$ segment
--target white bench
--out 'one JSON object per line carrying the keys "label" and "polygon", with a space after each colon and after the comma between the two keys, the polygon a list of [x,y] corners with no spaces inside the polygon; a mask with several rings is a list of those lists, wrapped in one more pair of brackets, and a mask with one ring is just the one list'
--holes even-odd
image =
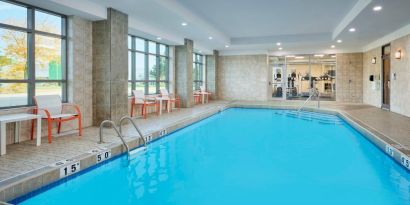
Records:
{"label": "white bench", "polygon": [[0,156],[6,154],[6,145],[7,141],[6,139],[7,135],[6,130],[6,124],[9,123],[14,122],[15,124],[15,132],[14,141],[15,143],[19,143],[20,139],[20,127],[21,121],[23,121],[37,119],[36,140],[36,146],[40,146],[41,144],[41,115],[31,114],[21,113],[23,114],[16,114],[4,115],[0,116]]}

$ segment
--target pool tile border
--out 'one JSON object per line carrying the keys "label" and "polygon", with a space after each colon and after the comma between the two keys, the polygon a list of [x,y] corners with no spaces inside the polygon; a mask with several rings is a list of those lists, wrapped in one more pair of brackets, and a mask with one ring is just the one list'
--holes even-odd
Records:
{"label": "pool tile border", "polygon": [[[61,180],[67,180],[85,172],[91,168],[104,162],[97,163],[96,157],[98,153],[84,153],[66,160],[79,161],[81,170],[75,174],[60,178],[60,168],[65,165],[55,166],[50,165],[21,175],[16,177],[0,181],[0,205],[2,201],[11,201],[30,194],[40,189],[51,185]],[[352,116],[342,111],[330,109],[323,109],[307,108],[304,110],[315,112],[337,115],[359,132],[375,145],[393,158],[397,162],[403,166],[401,162],[401,156],[404,155],[410,158],[410,150],[401,145],[388,137],[379,132],[375,129],[356,119]],[[200,113],[190,115],[176,122],[170,124],[158,130],[150,131],[144,134],[144,137],[150,136],[152,141],[157,140],[181,129],[230,108],[260,108],[271,109],[294,110],[297,108],[293,106],[283,106],[260,104],[244,104],[232,102],[231,103],[210,108]],[[119,143],[106,143],[101,145],[102,149],[107,149],[111,151],[111,156],[110,161],[125,153],[125,147]],[[126,137],[125,139],[131,150],[144,144],[138,137]],[[386,146],[391,146],[393,153],[392,155],[386,152]]]}

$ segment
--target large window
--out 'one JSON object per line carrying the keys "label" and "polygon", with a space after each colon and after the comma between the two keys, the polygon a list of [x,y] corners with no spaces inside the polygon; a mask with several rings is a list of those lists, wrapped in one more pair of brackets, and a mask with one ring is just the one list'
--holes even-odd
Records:
{"label": "large window", "polygon": [[36,95],[47,95],[56,94],[61,96],[64,101],[66,100],[66,89],[67,85],[66,78],[66,18],[62,15],[54,13],[30,6],[4,0],[0,0],[0,104],[0,108],[14,107],[31,105],[33,104],[32,97]]}
{"label": "large window", "polygon": [[194,53],[193,56],[193,89],[196,90],[200,90],[200,86],[202,86],[204,82],[204,56],[196,53]]}
{"label": "large window", "polygon": [[128,64],[129,70],[129,77],[128,92],[130,96],[132,90],[143,90],[145,94],[155,94],[159,93],[159,90],[164,88],[168,90],[169,82],[169,47],[166,45],[133,36],[128,36],[128,47],[129,51],[128,54],[129,60]]}

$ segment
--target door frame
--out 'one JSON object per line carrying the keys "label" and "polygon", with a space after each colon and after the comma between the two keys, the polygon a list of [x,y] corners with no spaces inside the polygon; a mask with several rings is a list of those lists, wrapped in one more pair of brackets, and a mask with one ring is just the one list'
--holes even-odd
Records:
{"label": "door frame", "polygon": [[[384,87],[385,79],[384,73],[385,69],[384,61],[386,57],[388,57],[390,61],[390,66],[389,64],[390,69],[389,70],[390,74],[389,75],[390,79],[389,80],[391,84],[391,47],[390,43],[388,44],[386,44],[381,47],[381,87],[381,108],[383,109],[390,110],[391,100],[391,90],[389,85],[389,89],[388,97],[389,101],[389,105],[384,103],[385,89]],[[390,52],[389,54],[385,54],[384,48],[386,47],[390,47]]]}

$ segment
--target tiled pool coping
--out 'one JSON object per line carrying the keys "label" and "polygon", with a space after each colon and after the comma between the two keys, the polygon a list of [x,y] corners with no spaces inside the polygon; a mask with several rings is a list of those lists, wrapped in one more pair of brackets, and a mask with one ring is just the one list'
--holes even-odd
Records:
{"label": "tiled pool coping", "polygon": [[[73,162],[79,162],[81,171],[73,175],[60,178],[60,169],[68,164],[57,166],[50,165],[0,182],[0,201],[11,201],[17,198],[22,197],[39,189],[54,184],[60,180],[66,180],[84,172],[92,168],[98,164],[96,158],[98,153],[82,154],[70,159]],[[402,156],[410,157],[410,150],[401,145],[388,137],[378,132],[364,123],[343,111],[325,108],[321,109],[307,108],[304,110],[335,115],[340,117],[353,127],[374,144],[389,155],[400,164],[402,164]],[[229,108],[256,108],[279,109],[295,110],[294,106],[281,106],[265,104],[244,104],[236,102],[232,102],[228,104],[219,105],[193,116],[189,116],[166,127],[146,134],[146,136],[151,136],[152,140],[158,139],[166,135],[204,119]],[[102,150],[110,150],[112,158],[116,158],[126,151],[123,145],[119,143],[105,144],[100,146]],[[132,149],[142,145],[142,141],[138,138],[126,138],[128,146]]]}

